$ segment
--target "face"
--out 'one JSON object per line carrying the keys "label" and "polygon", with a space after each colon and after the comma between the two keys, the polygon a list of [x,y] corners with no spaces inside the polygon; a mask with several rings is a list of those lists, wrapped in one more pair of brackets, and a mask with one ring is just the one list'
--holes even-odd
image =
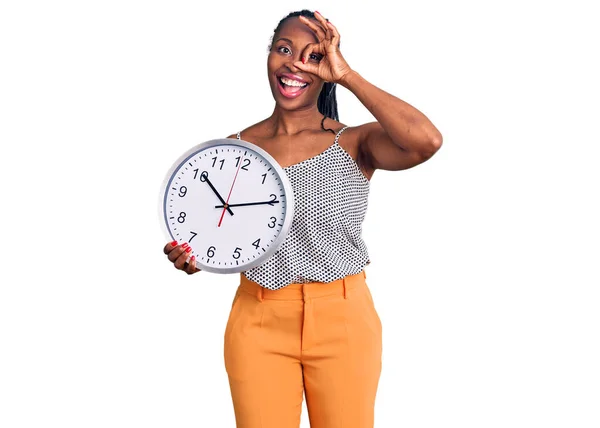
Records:
{"label": "face", "polygon": [[[318,39],[313,31],[297,18],[293,17],[287,20],[274,36],[268,59],[268,77],[272,93],[277,103],[290,109],[306,106],[316,105],[324,81],[317,76],[299,69],[293,63],[301,60],[302,53],[309,43],[318,43]],[[322,55],[318,53],[311,53],[307,62],[318,63]]]}

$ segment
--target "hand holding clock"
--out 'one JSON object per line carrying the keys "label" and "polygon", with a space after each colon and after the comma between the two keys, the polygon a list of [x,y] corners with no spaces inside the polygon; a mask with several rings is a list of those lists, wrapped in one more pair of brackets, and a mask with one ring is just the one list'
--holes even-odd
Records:
{"label": "hand holding clock", "polygon": [[193,249],[186,243],[178,246],[177,241],[173,241],[166,244],[164,248],[164,252],[168,257],[169,260],[174,263],[175,269],[181,270],[185,272],[190,275],[202,270],[196,267],[196,263],[195,256],[192,256],[189,263],[187,261],[188,255]]}

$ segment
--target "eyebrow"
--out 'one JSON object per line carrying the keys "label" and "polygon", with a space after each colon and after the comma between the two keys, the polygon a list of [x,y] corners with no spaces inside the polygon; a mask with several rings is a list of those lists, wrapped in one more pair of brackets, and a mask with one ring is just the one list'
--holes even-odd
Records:
{"label": "eyebrow", "polygon": [[286,41],[291,44],[293,45],[294,44],[290,39],[283,37],[279,38],[276,42],[276,43],[282,40]]}

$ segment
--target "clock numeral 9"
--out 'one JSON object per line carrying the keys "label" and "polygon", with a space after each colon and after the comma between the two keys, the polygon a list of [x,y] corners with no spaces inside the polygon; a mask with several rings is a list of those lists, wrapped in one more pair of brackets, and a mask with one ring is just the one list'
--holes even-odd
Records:
{"label": "clock numeral 9", "polygon": [[178,222],[180,223],[184,223],[185,221],[186,214],[185,212],[181,212],[178,218],[177,219]]}
{"label": "clock numeral 9", "polygon": [[276,223],[276,217],[270,217],[271,222],[272,220],[272,224],[270,223],[267,225],[271,228],[274,228]]}
{"label": "clock numeral 9", "polygon": [[179,191],[180,193],[179,192],[179,197],[184,197],[186,195],[187,191],[187,187],[185,186],[181,186]]}
{"label": "clock numeral 9", "polygon": [[233,254],[233,258],[238,259],[240,258],[241,254],[240,255],[239,250],[241,250],[241,248],[237,247],[236,247]]}
{"label": "clock numeral 9", "polygon": [[208,249],[207,254],[208,257],[213,257],[214,255],[214,250],[216,250],[216,247],[212,246],[211,245]]}

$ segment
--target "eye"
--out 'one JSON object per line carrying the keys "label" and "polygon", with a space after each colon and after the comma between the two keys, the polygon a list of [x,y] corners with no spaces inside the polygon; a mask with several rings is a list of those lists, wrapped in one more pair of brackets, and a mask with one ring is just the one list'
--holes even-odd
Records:
{"label": "eye", "polygon": [[317,54],[311,54],[310,56],[311,58],[314,57],[314,60],[319,61],[321,60],[322,56],[323,55]]}
{"label": "eye", "polygon": [[285,46],[281,46],[277,49],[279,53],[280,52],[281,52],[282,49],[285,49],[289,51],[289,49]]}

